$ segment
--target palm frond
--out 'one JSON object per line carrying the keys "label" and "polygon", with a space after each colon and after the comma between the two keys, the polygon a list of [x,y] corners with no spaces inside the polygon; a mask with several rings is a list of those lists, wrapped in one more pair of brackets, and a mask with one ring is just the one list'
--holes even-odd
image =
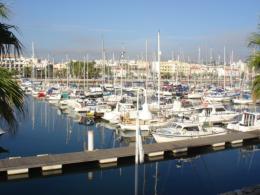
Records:
{"label": "palm frond", "polygon": [[4,4],[0,2],[0,17],[7,19],[8,19],[10,11],[5,4]]}
{"label": "palm frond", "polygon": [[0,118],[4,119],[9,125],[9,126],[13,127],[16,125],[17,121],[15,115],[15,110],[17,109],[18,111],[23,113],[24,92],[22,90],[16,81],[12,79],[11,75],[6,69],[0,68],[0,114]]}
{"label": "palm frond", "polygon": [[254,66],[255,70],[260,70],[260,51],[256,51],[256,52],[249,56],[248,61],[247,59],[249,67],[253,68]]}
{"label": "palm frond", "polygon": [[15,56],[19,56],[20,55],[22,51],[22,47],[23,47],[20,41],[19,40],[12,31],[12,30],[17,31],[17,27],[16,26],[0,23],[0,56],[3,55],[10,55],[12,52]]}
{"label": "palm frond", "polygon": [[255,78],[255,79],[252,86],[252,95],[254,103],[257,99],[260,99],[260,75],[257,75]]}
{"label": "palm frond", "polygon": [[260,33],[252,33],[250,37],[249,36],[249,41],[248,46],[251,47],[260,47]]}

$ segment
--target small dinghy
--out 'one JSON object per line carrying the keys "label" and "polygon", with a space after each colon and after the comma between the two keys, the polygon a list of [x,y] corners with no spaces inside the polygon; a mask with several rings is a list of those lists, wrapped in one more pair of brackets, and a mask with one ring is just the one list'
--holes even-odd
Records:
{"label": "small dinghy", "polygon": [[83,124],[89,126],[95,125],[93,124],[95,123],[94,120],[86,117],[81,117],[81,118],[79,122],[81,124]]}
{"label": "small dinghy", "polygon": [[6,133],[5,131],[0,128],[0,136],[1,136]]}

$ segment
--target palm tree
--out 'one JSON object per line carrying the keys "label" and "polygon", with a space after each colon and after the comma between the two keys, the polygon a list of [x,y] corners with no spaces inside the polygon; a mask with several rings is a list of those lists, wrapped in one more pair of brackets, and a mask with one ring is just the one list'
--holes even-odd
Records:
{"label": "palm tree", "polygon": [[[260,67],[260,30],[260,24],[258,24],[258,30],[259,32],[254,33],[250,36],[249,41],[249,42],[248,46],[254,48],[254,52],[253,53],[249,58],[248,62],[250,67],[255,69],[256,72],[259,71]],[[252,87],[253,100],[255,101],[258,99],[260,99],[260,74],[257,74],[255,77]]]}
{"label": "palm tree", "polygon": [[0,68],[0,114],[0,118],[3,118],[12,128],[16,124],[15,111],[16,109],[21,112],[23,112],[23,92],[22,90],[16,81],[12,79],[12,77],[11,73],[7,70],[3,68]]}
{"label": "palm tree", "polygon": [[[12,53],[19,56],[21,52],[22,48],[22,44],[21,43],[12,31],[12,30],[17,31],[17,27],[16,26],[7,24],[0,22],[0,55],[9,55]],[[3,19],[8,19],[9,14],[9,10],[4,4],[0,2],[0,18]]]}
{"label": "palm tree", "polygon": [[[15,114],[16,110],[23,113],[23,100],[24,94],[19,85],[12,77],[11,73],[7,70],[3,68],[0,68],[0,116],[1,122],[6,122],[11,127],[15,127],[16,123],[16,119]],[[22,45],[18,39],[12,31],[12,30],[16,31],[17,29],[15,26],[3,23],[0,21],[0,57],[10,56],[12,53],[15,57],[21,55]],[[0,2],[0,19],[4,20],[8,19],[9,14],[9,10],[4,4]]]}

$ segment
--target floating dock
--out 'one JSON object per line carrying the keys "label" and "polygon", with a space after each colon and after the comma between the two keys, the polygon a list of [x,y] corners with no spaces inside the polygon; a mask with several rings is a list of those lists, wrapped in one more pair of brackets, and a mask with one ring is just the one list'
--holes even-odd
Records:
{"label": "floating dock", "polygon": [[[5,173],[9,176],[23,174],[28,174],[31,169],[37,168],[41,169],[43,173],[49,171],[58,170],[62,169],[64,165],[70,165],[84,163],[98,163],[102,167],[109,166],[109,164],[117,164],[118,159],[123,158],[130,158],[135,156],[135,147],[126,147],[107,149],[98,149],[91,151],[86,151],[69,153],[59,154],[46,154],[28,157],[11,157],[8,159],[4,159],[0,160],[0,173],[3,174]],[[233,147],[237,144],[242,144],[244,140],[255,139],[259,139],[260,135],[260,130],[255,131],[247,132],[229,132],[228,134],[209,137],[189,139],[189,140],[161,143],[147,144],[143,145],[144,151],[146,158],[159,156],[163,156],[167,152],[178,153],[185,152],[192,148],[201,147],[206,147],[211,146],[214,148],[223,147],[227,144],[229,144]]]}

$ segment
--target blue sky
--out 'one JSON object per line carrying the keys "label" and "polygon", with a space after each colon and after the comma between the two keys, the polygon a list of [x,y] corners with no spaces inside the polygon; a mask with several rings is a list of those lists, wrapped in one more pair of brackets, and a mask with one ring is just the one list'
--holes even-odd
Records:
{"label": "blue sky", "polygon": [[103,36],[108,57],[111,57],[113,51],[116,57],[122,48],[126,51],[129,58],[143,58],[145,51],[145,40],[148,40],[149,59],[152,59],[156,48],[156,41],[157,31],[160,30],[161,34],[161,44],[162,56],[165,60],[170,57],[173,50],[175,56],[179,53],[186,58],[190,55],[190,58],[197,59],[198,47],[201,47],[203,59],[209,51],[212,47],[214,56],[223,55],[223,47],[226,46],[228,55],[233,48],[235,55],[235,59],[246,57],[250,51],[246,46],[246,42],[250,33],[257,30],[257,23],[260,22],[260,0],[254,0],[141,0],[43,0],[4,0],[8,5],[12,11],[11,18],[8,22],[16,25],[20,28],[20,37],[25,47],[25,55],[31,55],[31,42],[34,41],[36,53],[39,57],[54,56],[58,59],[65,58],[66,53],[72,58],[79,58],[87,53],[93,58],[97,58],[101,56],[101,44]]}

